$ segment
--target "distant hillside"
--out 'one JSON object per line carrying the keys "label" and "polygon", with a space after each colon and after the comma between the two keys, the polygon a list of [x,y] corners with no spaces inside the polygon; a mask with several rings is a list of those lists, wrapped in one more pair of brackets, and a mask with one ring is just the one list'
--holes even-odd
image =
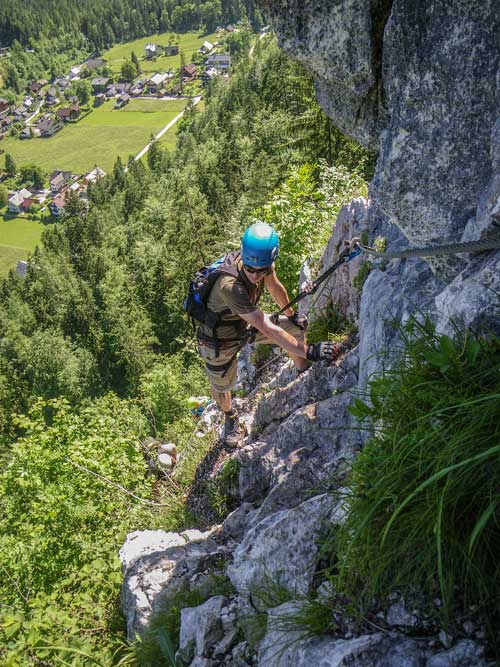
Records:
{"label": "distant hillside", "polygon": [[77,41],[82,34],[92,49],[102,49],[110,46],[114,43],[149,34],[171,30],[183,31],[202,26],[209,32],[221,23],[230,23],[247,18],[257,29],[262,24],[262,17],[253,0],[158,0],[116,0],[111,3],[103,3],[99,0],[85,0],[77,4],[69,0],[61,0],[56,3],[46,0],[7,0],[0,5],[0,46],[9,46],[16,40],[26,47],[35,47],[37,41],[48,36],[58,36],[62,33]]}

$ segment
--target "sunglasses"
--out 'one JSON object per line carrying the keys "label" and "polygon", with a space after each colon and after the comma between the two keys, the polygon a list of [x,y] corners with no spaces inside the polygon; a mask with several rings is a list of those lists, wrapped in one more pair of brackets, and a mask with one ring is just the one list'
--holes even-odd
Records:
{"label": "sunglasses", "polygon": [[248,273],[253,274],[262,274],[269,275],[272,271],[272,265],[267,267],[258,268],[249,266],[245,264],[244,263],[243,267]]}

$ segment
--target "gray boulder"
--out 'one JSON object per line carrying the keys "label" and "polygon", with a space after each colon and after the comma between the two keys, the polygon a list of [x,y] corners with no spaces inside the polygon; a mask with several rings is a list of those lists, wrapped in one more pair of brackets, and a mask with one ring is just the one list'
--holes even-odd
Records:
{"label": "gray boulder", "polygon": [[215,646],[222,638],[224,634],[221,617],[221,612],[227,601],[222,595],[211,598],[201,605],[191,608],[181,609],[181,623],[179,649],[176,655],[176,661],[181,665],[189,665],[194,658],[212,658]]}
{"label": "gray boulder", "polygon": [[484,658],[482,648],[471,641],[461,641],[449,650],[434,654],[430,646],[430,640],[413,639],[394,632],[365,635],[349,640],[330,637],[321,637],[304,638],[304,632],[294,619],[300,611],[302,606],[300,602],[292,601],[269,610],[267,632],[260,644],[258,660],[259,667],[458,667],[487,667],[488,663]]}
{"label": "gray boulder", "polygon": [[211,536],[213,532],[188,531],[178,534],[159,531],[139,531],[129,534],[119,553],[122,564],[124,579],[122,587],[122,605],[127,619],[127,635],[130,641],[137,635],[142,635],[147,629],[150,617],[168,597],[185,590],[195,590],[209,594],[213,584],[213,570],[220,570],[221,564],[227,556],[227,549],[217,544]]}
{"label": "gray boulder", "polygon": [[484,649],[471,640],[462,640],[449,650],[438,653],[430,658],[426,663],[426,667],[485,667],[492,664],[484,658]]}
{"label": "gray boulder", "polygon": [[294,620],[294,616],[300,612],[301,604],[297,602],[289,602],[269,611],[267,632],[259,647],[258,667],[335,667],[425,667],[430,653],[426,642],[420,642],[392,633],[379,633],[348,640],[329,637],[314,637],[304,639],[304,633]]}
{"label": "gray boulder", "polygon": [[309,591],[313,579],[319,548],[317,541],[322,532],[333,523],[342,521],[343,512],[338,502],[325,494],[304,502],[292,510],[285,510],[269,516],[247,532],[242,542],[235,550],[233,563],[228,566],[227,571],[232,583],[240,594],[251,599],[255,608],[265,609],[265,605],[259,599],[267,594],[267,590],[271,583],[289,591],[290,595],[305,594]]}

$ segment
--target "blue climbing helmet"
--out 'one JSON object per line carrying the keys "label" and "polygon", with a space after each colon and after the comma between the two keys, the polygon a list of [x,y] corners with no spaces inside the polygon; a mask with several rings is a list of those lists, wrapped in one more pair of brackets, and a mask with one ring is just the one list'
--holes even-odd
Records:
{"label": "blue climbing helmet", "polygon": [[279,237],[273,227],[263,222],[256,222],[245,231],[242,238],[241,247],[241,258],[244,264],[252,267],[261,268],[268,267],[275,261],[278,256],[279,248]]}

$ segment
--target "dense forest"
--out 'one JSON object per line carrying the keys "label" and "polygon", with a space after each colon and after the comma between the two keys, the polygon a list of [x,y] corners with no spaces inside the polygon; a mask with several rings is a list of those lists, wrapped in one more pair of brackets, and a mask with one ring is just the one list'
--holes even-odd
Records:
{"label": "dense forest", "polygon": [[0,46],[10,46],[16,39],[22,46],[36,48],[40,39],[71,34],[77,42],[82,35],[93,49],[107,48],[117,41],[125,41],[145,35],[172,30],[179,31],[202,28],[211,31],[219,25],[248,19],[255,28],[262,26],[262,15],[252,0],[158,0],[115,0],[105,4],[97,0],[88,0],[78,3],[65,0],[55,3],[50,0],[28,0],[24,3],[17,0],[5,0],[0,8]]}
{"label": "dense forest", "polygon": [[[139,440],[147,435],[173,438],[182,448],[192,428],[185,399],[206,389],[182,302],[191,273],[199,266],[238,246],[242,229],[258,215],[274,223],[283,235],[282,274],[290,290],[294,291],[298,267],[305,255],[318,253],[341,204],[363,190],[373,168],[373,157],[338,132],[316,104],[312,83],[298,64],[286,58],[271,37],[257,41],[252,55],[242,55],[230,81],[216,80],[208,90],[203,113],[189,107],[179,126],[177,148],[173,155],[154,143],[144,161],[116,162],[113,172],[90,189],[90,211],[83,210],[77,198],[68,203],[65,220],[47,228],[24,280],[13,273],[0,285],[0,442],[4,471],[0,477],[0,497],[7,510],[0,522],[0,568],[4,574],[1,595],[5,605],[0,635],[0,653],[9,665],[49,664],[54,651],[72,665],[88,665],[83,654],[89,651],[105,665],[115,664],[112,652],[124,650],[117,639],[124,625],[116,606],[120,577],[116,553],[127,531],[158,526],[177,529],[194,522],[179,502],[169,497],[167,512],[152,511],[91,476],[92,472],[117,481],[145,499],[161,492],[146,477]],[[179,499],[193,476],[192,460],[179,473]],[[200,441],[196,455],[202,457],[204,444]],[[94,3],[77,8],[82,13]]]}

